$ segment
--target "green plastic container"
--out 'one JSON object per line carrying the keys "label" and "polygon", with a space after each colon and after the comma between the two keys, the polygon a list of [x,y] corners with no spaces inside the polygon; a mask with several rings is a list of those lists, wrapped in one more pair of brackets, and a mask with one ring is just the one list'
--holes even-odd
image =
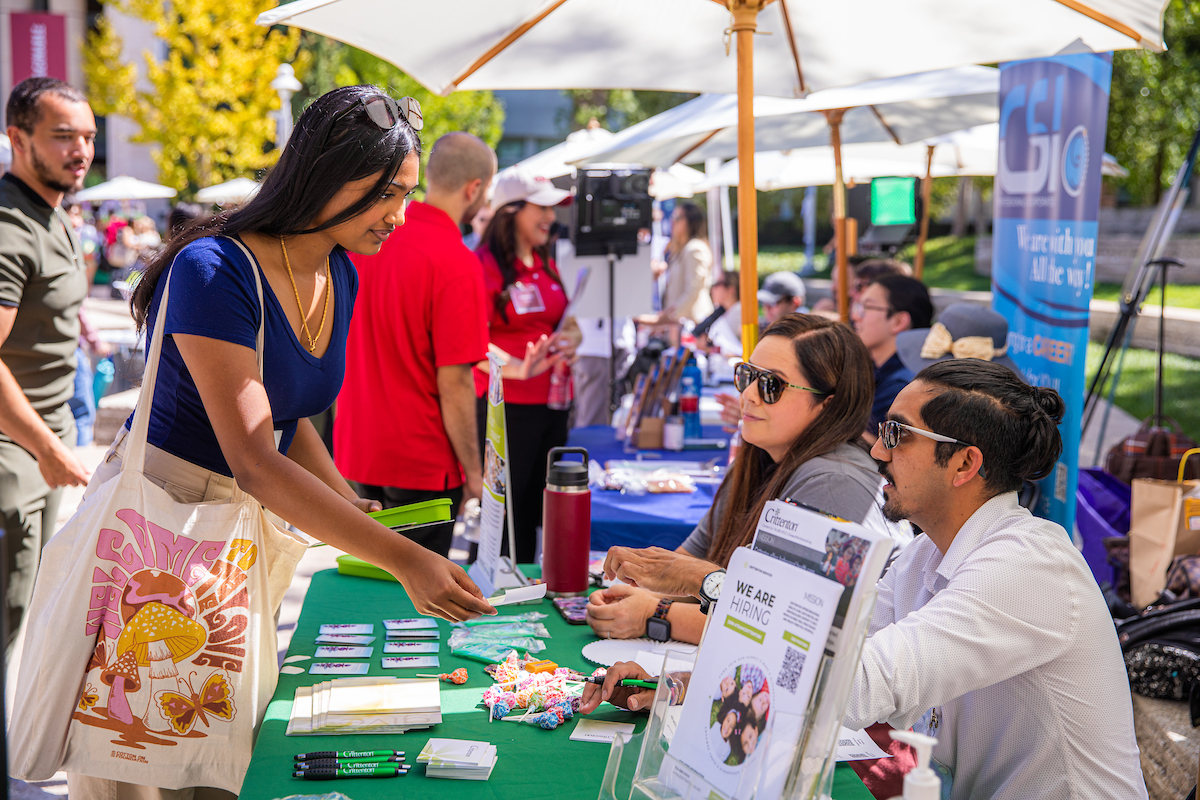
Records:
{"label": "green plastic container", "polygon": [[[440,523],[452,523],[450,515],[451,499],[443,498],[369,513],[371,517],[382,524],[394,530],[401,530],[412,527]],[[395,577],[383,569],[352,555],[342,555],[337,558],[338,570],[340,574],[397,582]]]}

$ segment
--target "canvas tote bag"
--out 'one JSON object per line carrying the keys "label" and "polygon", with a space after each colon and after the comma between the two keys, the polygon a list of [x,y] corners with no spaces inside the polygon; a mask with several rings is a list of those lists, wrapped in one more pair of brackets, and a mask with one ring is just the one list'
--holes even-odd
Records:
{"label": "canvas tote bag", "polygon": [[1200,448],[1186,451],[1178,469],[1178,480],[1133,479],[1131,494],[1131,521],[1129,535],[1131,590],[1131,604],[1140,609],[1155,601],[1165,587],[1167,570],[1175,556],[1200,553],[1200,481],[1183,481],[1184,470],[1190,456],[1200,454]]}
{"label": "canvas tote bag", "polygon": [[[230,499],[182,505],[143,475],[150,410],[160,357],[170,274],[152,336],[147,368],[119,474],[99,486],[44,549],[31,606],[9,736],[11,774],[25,780],[48,780],[57,770],[167,789],[209,785],[238,794],[250,760],[255,735],[277,682],[277,647],[274,617],[306,544],[273,525],[261,505],[235,485]],[[256,350],[261,376],[264,333],[260,322]],[[251,258],[251,262],[262,307],[262,282]]]}

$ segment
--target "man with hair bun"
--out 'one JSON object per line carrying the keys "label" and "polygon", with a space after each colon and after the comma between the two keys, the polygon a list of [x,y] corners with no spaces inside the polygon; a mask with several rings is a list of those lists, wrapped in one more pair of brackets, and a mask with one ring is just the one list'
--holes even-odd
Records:
{"label": "man with hair bun", "polygon": [[1038,480],[1050,474],[1063,448],[1058,430],[1065,406],[1055,390],[1029,386],[1007,367],[975,359],[954,359],[927,366],[895,399],[871,452],[886,480],[884,514],[893,521],[907,519],[924,531],[899,556],[878,585],[878,599],[845,719],[846,726],[859,729],[881,720],[899,729],[913,728],[939,738],[932,756],[952,785],[951,798],[1069,799],[1147,798],[1134,730],[1128,681],[1111,616],[1090,570],[1062,526],[1033,516],[1018,504],[1017,491],[1025,480]]}

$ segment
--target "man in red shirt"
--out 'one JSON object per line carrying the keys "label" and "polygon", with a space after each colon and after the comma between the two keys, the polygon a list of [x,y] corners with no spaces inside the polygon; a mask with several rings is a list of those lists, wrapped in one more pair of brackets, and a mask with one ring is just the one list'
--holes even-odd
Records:
{"label": "man in red shirt", "polygon": [[[334,454],[337,467],[346,478],[359,484],[360,495],[380,501],[385,508],[440,498],[451,498],[454,517],[462,500],[481,495],[482,470],[476,435],[475,390],[471,366],[487,358],[488,334],[483,282],[478,260],[462,243],[461,226],[471,220],[484,202],[497,163],[493,151],[479,138],[458,131],[439,138],[431,152],[426,173],[428,190],[424,201],[409,204],[405,224],[392,233],[376,256],[353,256],[359,275],[359,294],[347,341],[346,373],[334,425]],[[416,532],[410,537],[444,557],[449,552],[452,535],[445,525],[430,533]]]}

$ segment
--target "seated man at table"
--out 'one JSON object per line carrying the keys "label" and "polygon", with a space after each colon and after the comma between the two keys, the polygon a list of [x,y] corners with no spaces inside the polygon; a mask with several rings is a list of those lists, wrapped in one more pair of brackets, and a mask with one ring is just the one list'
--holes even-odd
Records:
{"label": "seated man at table", "polygon": [[[769,498],[789,498],[848,519],[883,528],[881,480],[861,438],[870,410],[873,394],[870,355],[850,327],[813,315],[789,314],[767,328],[750,360],[735,367],[735,386],[741,391],[743,415],[743,445],[709,512],[677,551],[724,566],[735,549],[751,540],[759,514]],[[699,642],[704,619],[696,603],[679,603],[627,585],[621,584],[591,594],[586,617],[596,634],[610,638],[667,637],[686,642]]]}
{"label": "seated man at table", "polygon": [[878,424],[884,420],[887,412],[900,390],[912,380],[914,375],[902,362],[897,352],[896,340],[899,333],[912,329],[924,329],[929,327],[933,316],[933,307],[928,290],[921,281],[904,275],[888,274],[877,278],[864,289],[859,299],[851,308],[851,322],[870,353],[875,366],[875,396],[870,420],[864,436],[869,443],[874,444]]}
{"label": "seated man at table", "polygon": [[[999,800],[1146,798],[1133,724],[1129,685],[1115,631],[1102,595],[1084,559],[1060,525],[1034,517],[1017,503],[1017,490],[1025,480],[1040,480],[1052,471],[1063,447],[1058,430],[1065,406],[1055,390],[1028,386],[1007,367],[975,359],[956,359],[928,366],[897,396],[872,451],[887,481],[885,513],[892,520],[909,519],[924,531],[895,561],[878,585],[878,599],[843,724],[858,729],[879,721],[938,737],[932,757],[952,775],[952,798],[995,798]],[[660,554],[610,553],[605,571],[651,589],[676,594],[695,594],[707,565],[666,561]],[[613,695],[615,682],[638,671],[624,663],[611,669],[602,691],[585,694],[584,712],[592,710],[603,697],[644,709],[650,697]]]}

